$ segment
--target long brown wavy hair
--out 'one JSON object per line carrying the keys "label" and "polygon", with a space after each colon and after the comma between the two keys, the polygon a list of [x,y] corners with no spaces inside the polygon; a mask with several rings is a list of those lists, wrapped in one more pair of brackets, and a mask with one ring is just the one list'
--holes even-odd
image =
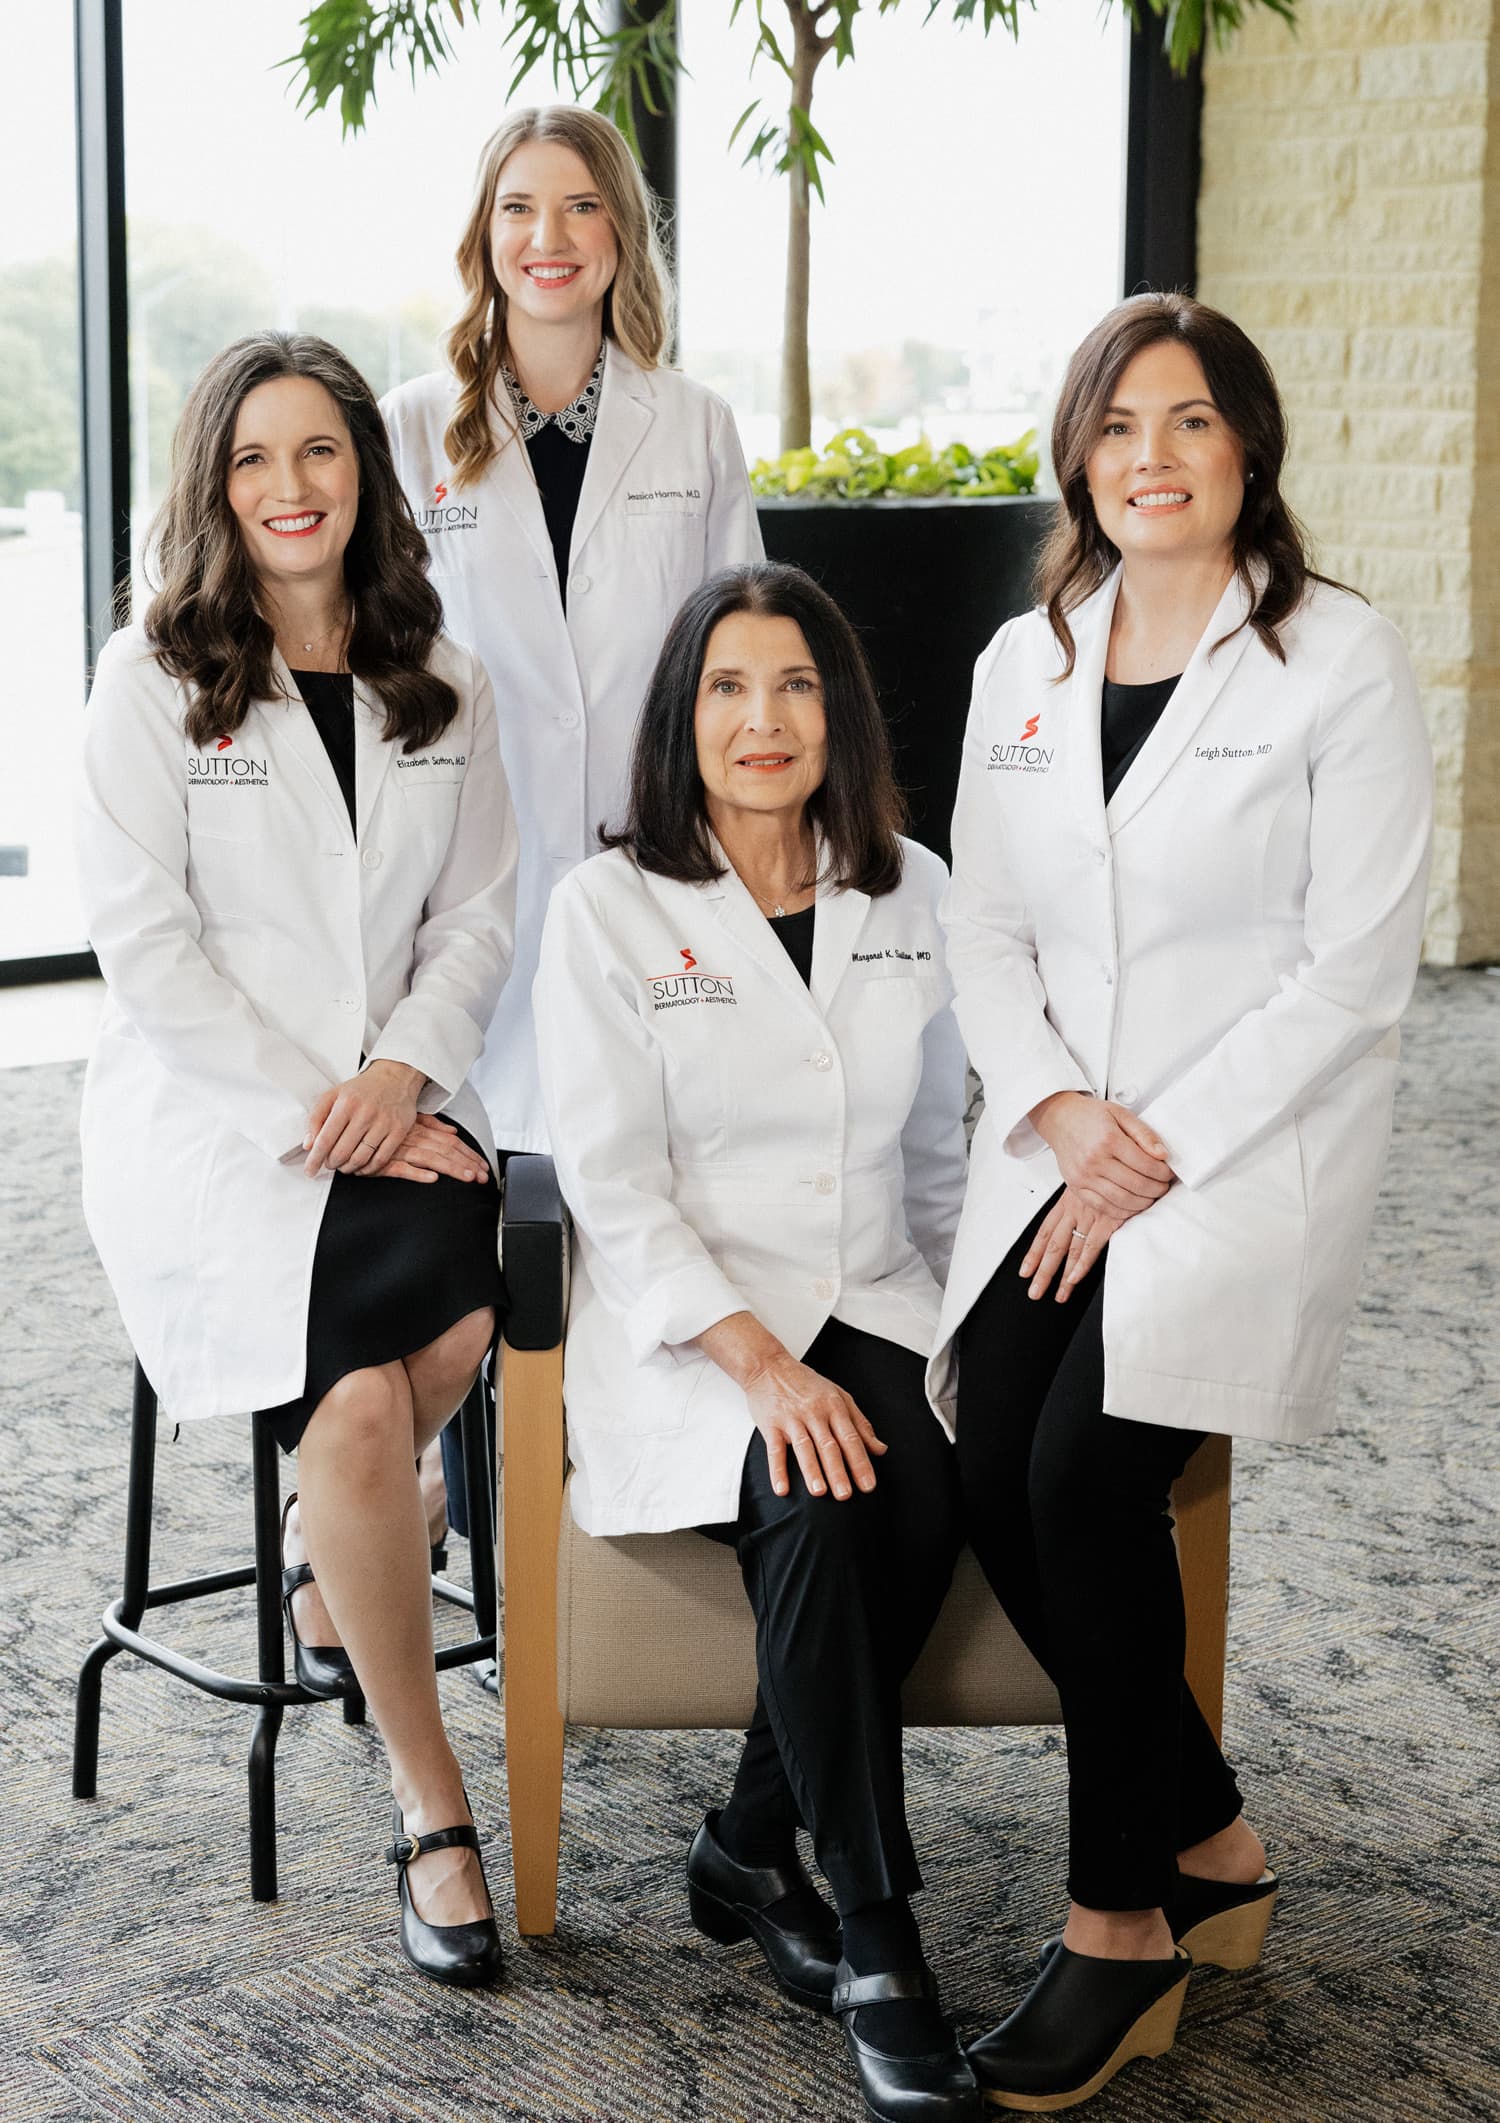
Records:
{"label": "long brown wavy hair", "polygon": [[[490,230],[502,168],[515,149],[534,141],[555,141],[577,152],[598,191],[616,239],[619,264],[604,303],[604,330],[637,365],[650,370],[659,364],[670,333],[669,283],[658,235],[652,198],[626,141],[614,125],[594,111],[559,105],[523,108],[507,116],[482,150],[472,207],[456,252],[456,267],[467,299],[446,341],[447,357],[461,388],[443,440],[455,485],[473,484],[514,434],[499,373],[506,354],[506,299],[493,268]],[[496,439],[496,415],[512,429]]]}
{"label": "long brown wavy hair", "polygon": [[382,701],[387,742],[400,738],[407,753],[437,740],[460,706],[454,688],[425,667],[443,626],[441,601],[427,578],[428,554],[395,472],[384,422],[368,384],[338,348],[315,336],[264,331],[234,342],[211,360],[193,384],[174,437],[171,481],[149,537],[149,570],[158,587],[145,615],[145,633],[161,666],[191,689],[184,731],[198,747],[239,728],[252,702],[277,695],[273,629],[261,608],[256,577],[226,491],[234,431],[242,401],[260,384],[286,377],[308,377],[325,387],[348,428],[357,458],[359,481],[356,522],[344,554],[345,579],[354,615],[346,656],[349,668]]}
{"label": "long brown wavy hair", "polygon": [[1241,445],[1247,484],[1233,539],[1234,567],[1250,602],[1247,622],[1278,661],[1286,661],[1277,629],[1299,608],[1310,583],[1330,581],[1312,568],[1307,535],[1282,495],[1279,482],[1288,447],[1286,416],[1272,371],[1258,348],[1230,317],[1182,293],[1162,292],[1133,296],[1110,311],[1077,348],[1068,366],[1052,427],[1052,460],[1063,503],[1039,557],[1034,588],[1064,654],[1063,678],[1073,671],[1077,652],[1067,616],[1106,580],[1121,556],[1100,527],[1088,488],[1087,465],[1124,369],[1150,345],[1175,339],[1198,358],[1214,403]]}

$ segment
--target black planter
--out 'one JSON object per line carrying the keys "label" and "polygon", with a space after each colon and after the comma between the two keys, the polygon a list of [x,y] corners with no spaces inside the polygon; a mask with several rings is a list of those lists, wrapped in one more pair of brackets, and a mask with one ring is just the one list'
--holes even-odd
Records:
{"label": "black planter", "polygon": [[767,499],[757,505],[767,556],[802,566],[828,590],[861,632],[892,732],[898,775],[910,803],[912,835],[948,860],[950,826],[975,661],[1002,623],[1031,605],[1030,583],[1037,550],[1052,521],[1056,502],[1027,497],[978,500],[878,501],[865,504]]}

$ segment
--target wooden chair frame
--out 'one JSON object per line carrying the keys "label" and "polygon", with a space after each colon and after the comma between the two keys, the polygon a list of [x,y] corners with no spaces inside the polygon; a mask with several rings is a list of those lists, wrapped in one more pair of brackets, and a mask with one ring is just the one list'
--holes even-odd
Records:
{"label": "wooden chair frame", "polygon": [[[508,1788],[517,1925],[522,1935],[549,1935],[555,1931],[565,1735],[558,1690],[558,1545],[566,1466],[566,1438],[562,1394],[568,1246],[567,1224],[550,1158],[517,1155],[507,1162],[502,1244],[510,1307],[497,1365],[498,1429],[503,1465],[501,1516],[504,1593],[504,1705]],[[1196,1452],[1175,1490],[1177,1537],[1187,1613],[1187,1679],[1215,1736],[1221,1734],[1227,1625],[1231,1456],[1229,1439],[1214,1436]]]}

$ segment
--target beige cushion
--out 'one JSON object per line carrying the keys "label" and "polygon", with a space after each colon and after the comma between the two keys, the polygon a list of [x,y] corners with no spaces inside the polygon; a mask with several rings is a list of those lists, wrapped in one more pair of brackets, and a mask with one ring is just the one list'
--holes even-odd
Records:
{"label": "beige cushion", "polygon": [[[609,1539],[580,1533],[565,1495],[558,1552],[558,1663],[560,1707],[567,1723],[600,1727],[682,1729],[745,1726],[750,1718],[755,1694],[754,1625],[733,1550],[692,1531]],[[905,1690],[906,1720],[911,1725],[991,1725],[1054,1722],[1060,1715],[1054,1690],[1007,1623],[967,1548],[937,1626]]]}

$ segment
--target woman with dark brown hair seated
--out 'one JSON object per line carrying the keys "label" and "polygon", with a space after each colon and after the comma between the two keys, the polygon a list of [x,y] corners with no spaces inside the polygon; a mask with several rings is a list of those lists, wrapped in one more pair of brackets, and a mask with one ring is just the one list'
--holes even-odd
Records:
{"label": "woman with dark brown hair seated", "polygon": [[[141,1363],[174,1420],[266,1410],[284,1449],[298,1453],[297,1517],[285,1529],[297,1678],[313,1695],[338,1695],[355,1675],[391,1756],[403,1949],[423,1972],[450,1984],[494,1981],[501,1953],[462,1777],[441,1723],[434,1672],[427,1526],[414,1463],[462,1401],[493,1338],[500,1293],[488,1123],[468,1082],[510,963],[517,845],[489,686],[473,656],[441,634],[441,610],[371,391],[337,349],[315,338],[264,332],[225,349],[201,374],[185,406],[150,558],[160,584],[142,623],[114,635],[101,657],[87,716],[79,846],[87,924],[109,991],[83,1103],[85,1213]],[[344,1648],[319,1648],[322,1602]]]}

